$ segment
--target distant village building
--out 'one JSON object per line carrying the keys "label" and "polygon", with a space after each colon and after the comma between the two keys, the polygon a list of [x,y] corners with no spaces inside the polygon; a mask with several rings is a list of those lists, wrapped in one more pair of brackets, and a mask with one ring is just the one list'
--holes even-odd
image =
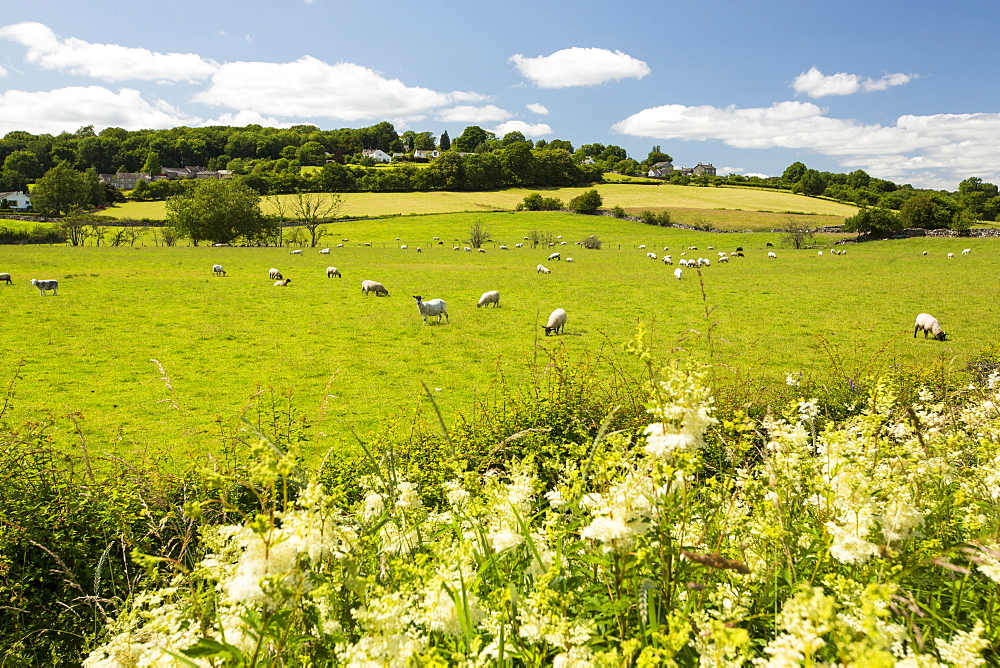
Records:
{"label": "distant village building", "polygon": [[168,178],[180,179],[185,178],[195,178],[198,173],[207,171],[207,167],[197,166],[176,167],[163,167],[160,174]]}
{"label": "distant village building", "polygon": [[8,192],[0,192],[0,205],[5,205],[4,208],[12,210],[25,211],[31,207],[31,201],[28,195],[19,191],[10,191]]}
{"label": "distant village building", "polygon": [[654,163],[647,172],[647,176],[654,178],[666,178],[673,174],[674,168],[672,163],[668,161]]}
{"label": "distant village building", "polygon": [[378,162],[387,163],[391,161],[391,156],[380,149],[362,149],[362,156],[370,158]]}
{"label": "distant village building", "polygon": [[414,150],[414,157],[417,158],[431,159],[439,157],[440,153],[437,149],[433,150]]}
{"label": "distant village building", "polygon": [[115,174],[99,174],[99,180],[101,183],[110,184],[122,191],[133,190],[139,182],[151,182],[153,179],[149,173],[131,173],[122,172]]}
{"label": "distant village building", "polygon": [[707,164],[703,164],[699,162],[697,166],[692,169],[692,173],[697,176],[702,175],[716,176],[716,169],[711,163]]}

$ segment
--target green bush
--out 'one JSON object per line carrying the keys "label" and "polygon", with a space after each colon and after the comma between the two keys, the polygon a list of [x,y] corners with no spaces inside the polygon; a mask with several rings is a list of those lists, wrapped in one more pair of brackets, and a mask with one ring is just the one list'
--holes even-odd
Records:
{"label": "green bush", "polygon": [[585,214],[594,214],[599,210],[603,202],[602,195],[595,189],[591,189],[572,199],[568,204],[568,208],[576,213]]}

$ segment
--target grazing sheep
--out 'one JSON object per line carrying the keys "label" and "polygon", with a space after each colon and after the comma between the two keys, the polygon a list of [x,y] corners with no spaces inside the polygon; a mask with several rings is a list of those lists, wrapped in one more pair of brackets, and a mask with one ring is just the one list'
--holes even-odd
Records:
{"label": "grazing sheep", "polygon": [[405,250],[409,249],[407,245],[402,245],[401,244],[400,249]]}
{"label": "grazing sheep", "polygon": [[215,264],[217,265],[213,265],[213,275],[218,276],[226,276],[226,273],[224,269],[221,265]]}
{"label": "grazing sheep", "polygon": [[39,289],[40,296],[45,296],[46,290],[51,290],[54,296],[58,294],[58,280],[41,280],[31,279],[31,284]]}
{"label": "grazing sheep", "polygon": [[389,296],[389,292],[380,282],[369,280],[364,280],[361,285],[362,292],[365,296],[370,292],[374,292],[378,296]]}
{"label": "grazing sheep", "polygon": [[438,316],[438,323],[440,323],[442,313],[450,321],[446,308],[446,304],[444,300],[438,299],[434,299],[426,301],[422,301],[422,296],[414,295],[419,311],[423,316],[424,322],[426,325],[428,316]]}
{"label": "grazing sheep", "polygon": [[773,252],[768,252],[768,253],[767,257],[770,258],[777,258],[777,257],[776,253],[772,251]]}
{"label": "grazing sheep", "polygon": [[335,246],[338,248],[343,248],[344,246],[344,244],[342,243],[340,243]]}
{"label": "grazing sheep", "polygon": [[550,315],[546,325],[542,326],[546,330],[546,337],[554,331],[557,335],[564,332],[567,316],[566,310],[557,307]]}
{"label": "grazing sheep", "polygon": [[575,260],[571,257],[567,257],[565,261],[565,262],[569,263],[573,263],[574,261]]}
{"label": "grazing sheep", "polygon": [[414,250],[418,253],[420,253],[422,252],[422,248],[420,247],[418,247]]}
{"label": "grazing sheep", "polygon": [[728,263],[729,259],[729,257],[724,255],[718,258],[718,262],[723,262]]}
{"label": "grazing sheep", "polygon": [[327,267],[326,272],[327,278],[334,277],[334,276],[340,278],[342,277],[341,273],[337,267],[331,267]]}
{"label": "grazing sheep", "polygon": [[928,253],[928,251],[924,251],[923,250],[922,255],[926,256]]}
{"label": "grazing sheep", "polygon": [[946,341],[946,334],[942,329],[937,319],[930,315],[925,313],[921,313],[916,318],[914,326],[914,339],[919,331],[923,331],[926,339],[928,333],[931,333],[935,339],[942,341]]}
{"label": "grazing sheep", "polygon": [[433,236],[433,240],[436,241],[440,240],[440,237],[435,236],[434,238]]}
{"label": "grazing sheep", "polygon": [[681,268],[679,267],[674,270],[674,275],[677,280],[681,280],[683,272]]}
{"label": "grazing sheep", "polygon": [[504,245],[502,245],[498,248],[501,250],[509,250],[508,246]]}
{"label": "grazing sheep", "polygon": [[454,246],[453,249],[453,251],[459,251],[462,249],[458,246]]}
{"label": "grazing sheep", "polygon": [[563,235],[557,235],[556,239],[562,239],[563,237]]}
{"label": "grazing sheep", "polygon": [[642,244],[638,246],[638,249],[645,249],[646,247],[646,245],[644,244]]}
{"label": "grazing sheep", "polygon": [[290,254],[299,255],[301,255],[303,251],[301,249],[298,249],[290,251]]}
{"label": "grazing sheep", "polygon": [[472,250],[473,249],[465,245],[464,250],[466,252],[471,252]]}
{"label": "grazing sheep", "polygon": [[707,250],[715,250],[715,248],[711,246],[709,246],[708,245]]}
{"label": "grazing sheep", "polygon": [[964,255],[968,255],[971,253],[971,249],[969,248],[967,248],[960,252]]}
{"label": "grazing sheep", "polygon": [[324,248],[319,251],[319,254],[330,254],[331,250],[330,248]]}
{"label": "grazing sheep", "polygon": [[536,266],[536,272],[539,273],[547,274],[551,273],[551,270],[540,264]]}
{"label": "grazing sheep", "polygon": [[773,247],[773,243],[770,242],[766,242],[766,247]]}
{"label": "grazing sheep", "polygon": [[651,252],[647,252],[647,257],[651,259],[657,259],[657,255],[655,253]]}
{"label": "grazing sheep", "polygon": [[523,240],[527,241],[530,240],[529,237],[525,236],[524,238],[523,236]]}
{"label": "grazing sheep", "polygon": [[564,241],[563,241],[559,243],[561,244],[559,245],[568,245],[568,242]]}
{"label": "grazing sheep", "polygon": [[495,307],[499,307],[500,293],[496,289],[482,294],[477,304],[477,308],[491,304]]}
{"label": "grazing sheep", "polygon": [[283,277],[280,271],[276,268],[270,268],[269,271],[269,279],[275,280],[282,279]]}
{"label": "grazing sheep", "polygon": [[663,251],[668,251],[669,249],[669,247],[668,246],[664,246],[663,249]]}
{"label": "grazing sheep", "polygon": [[672,265],[673,263],[672,257],[668,255],[664,255],[666,256],[663,256],[662,260],[665,265]]}
{"label": "grazing sheep", "polygon": [[952,253],[948,253],[947,256],[947,258],[953,258],[956,256]]}
{"label": "grazing sheep", "polygon": [[5,281],[8,285],[12,284],[12,277],[10,273],[0,273],[0,281]]}
{"label": "grazing sheep", "polygon": [[288,278],[290,279],[286,279],[275,281],[273,285],[276,287],[283,287],[288,286],[288,285],[292,279]]}
{"label": "grazing sheep", "polygon": [[523,243],[516,243],[515,246],[517,248],[521,248],[523,247]]}
{"label": "grazing sheep", "polygon": [[549,255],[547,259],[550,261],[559,261],[561,258],[561,253],[559,252],[554,252]]}
{"label": "grazing sheep", "polygon": [[736,250],[737,252],[741,252],[745,249],[741,246],[739,247],[737,247]]}
{"label": "grazing sheep", "polygon": [[372,244],[369,242],[365,242],[363,245],[366,247],[371,247]]}
{"label": "grazing sheep", "polygon": [[486,253],[486,250],[482,248],[479,248],[477,249],[479,253]]}
{"label": "grazing sheep", "polygon": [[824,255],[823,251],[819,250],[821,251],[818,251],[818,256],[822,256]]}

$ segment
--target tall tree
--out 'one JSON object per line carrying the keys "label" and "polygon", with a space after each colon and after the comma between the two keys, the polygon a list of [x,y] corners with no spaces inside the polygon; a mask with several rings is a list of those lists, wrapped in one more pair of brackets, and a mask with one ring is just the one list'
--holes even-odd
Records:
{"label": "tall tree", "polygon": [[153,176],[157,176],[161,174],[162,170],[162,164],[161,164],[158,152],[154,151],[148,151],[145,161],[139,172],[148,173]]}
{"label": "tall tree", "polygon": [[85,208],[89,202],[92,194],[90,182],[85,175],[69,166],[68,162],[63,162],[45,173],[37,182],[31,192],[32,204],[34,209],[54,214],[59,216]]}
{"label": "tall tree", "polygon": [[672,156],[662,151],[660,145],[654,145],[647,156],[646,160],[642,162],[647,167],[660,162],[672,162],[673,160]]}
{"label": "tall tree", "polygon": [[35,153],[28,150],[18,150],[9,154],[3,161],[2,174],[3,180],[7,187],[20,191],[26,191],[28,183],[37,179],[44,173],[42,166]]}
{"label": "tall tree", "polygon": [[250,243],[259,242],[274,232],[275,223],[265,218],[261,211],[259,194],[240,180],[206,179],[195,188],[186,193],[170,197],[166,202],[167,220],[182,236],[188,236],[196,246],[200,241],[215,243],[230,243],[241,238]]}
{"label": "tall tree", "polygon": [[453,141],[453,147],[460,152],[475,152],[478,146],[485,143],[488,139],[493,138],[493,133],[490,133],[478,126],[468,126],[459,137]]}
{"label": "tall tree", "polygon": [[336,218],[343,206],[343,199],[340,194],[334,193],[316,195],[307,193],[296,193],[291,201],[289,211],[293,220],[301,221],[302,225],[310,234],[310,246],[315,248],[324,231],[319,229],[320,225],[331,221]]}
{"label": "tall tree", "polygon": [[782,179],[789,185],[797,183],[801,179],[807,168],[804,163],[797,161],[788,166],[783,172]]}
{"label": "tall tree", "polygon": [[439,142],[439,147],[441,151],[449,151],[451,148],[451,141],[447,131],[444,131],[441,135]]}

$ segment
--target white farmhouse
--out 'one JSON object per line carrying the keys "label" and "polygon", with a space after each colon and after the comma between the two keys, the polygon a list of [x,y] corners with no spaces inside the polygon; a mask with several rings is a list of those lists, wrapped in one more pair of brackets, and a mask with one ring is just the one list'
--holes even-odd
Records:
{"label": "white farmhouse", "polygon": [[362,149],[362,156],[370,158],[378,162],[387,163],[391,161],[391,156],[380,149]]}
{"label": "white farmhouse", "polygon": [[8,192],[0,192],[0,203],[6,202],[7,208],[14,210],[24,211],[30,208],[31,204],[30,197],[25,193],[17,191],[12,191]]}

